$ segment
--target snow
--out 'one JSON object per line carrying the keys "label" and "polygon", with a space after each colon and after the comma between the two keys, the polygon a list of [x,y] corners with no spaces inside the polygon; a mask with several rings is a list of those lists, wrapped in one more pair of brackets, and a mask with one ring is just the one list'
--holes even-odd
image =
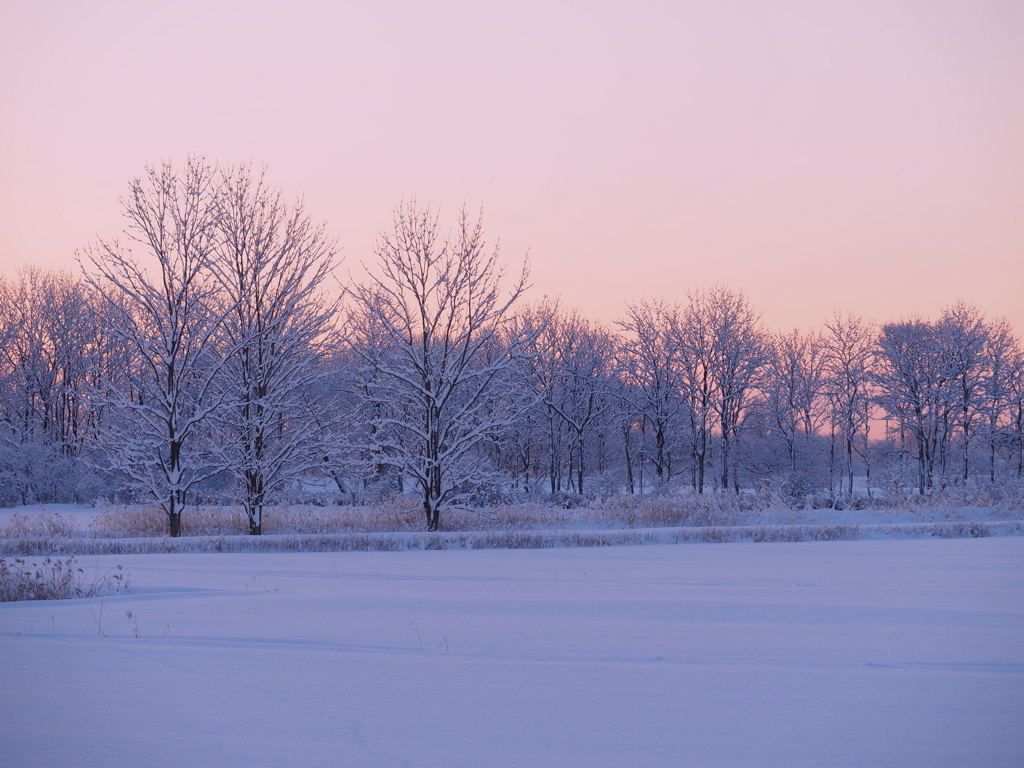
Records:
{"label": "snow", "polygon": [[63,503],[39,504],[23,505],[12,507],[0,507],[0,525],[8,525],[15,516],[32,517],[47,513],[58,514],[64,517],[73,516],[79,528],[85,529],[97,517],[106,510],[103,506],[85,504]]}
{"label": "snow", "polygon": [[[905,508],[868,507],[864,509],[792,509],[781,507],[718,516],[726,526],[863,526],[856,538],[936,535],[935,526],[976,522],[986,523],[987,535],[1019,535],[1024,526],[1021,510],[1013,505],[974,506],[917,505]],[[520,515],[520,521],[509,526],[488,514],[486,509],[468,512],[467,517],[475,515],[481,532],[529,531],[534,532],[635,530],[642,539],[645,531],[657,530],[640,526],[633,528],[626,525],[627,511],[598,513],[586,508],[567,510],[555,507],[536,507],[533,513]],[[38,534],[46,527],[39,522],[50,516],[59,516],[68,529],[63,536],[88,540],[95,538],[123,538],[123,531],[98,530],[97,519],[110,509],[103,505],[47,503],[0,509],[0,551],[4,551],[2,545],[3,529],[19,518]],[[304,514],[320,522],[311,524],[319,534],[361,530],[359,523],[364,513],[368,524],[364,530],[379,531],[379,522],[389,514],[397,514],[397,509],[385,510],[371,507],[298,505],[289,508],[301,522]],[[247,531],[244,514],[239,507],[234,509],[234,529]],[[166,538],[166,517],[158,509],[159,529]],[[417,509],[416,521],[419,526],[419,501],[412,499],[405,508]],[[192,520],[197,508],[189,506],[183,514],[187,522]],[[66,551],[96,552],[99,545],[77,549],[73,546]],[[400,543],[403,537],[400,524],[391,538]],[[222,511],[218,519],[230,530],[229,519],[219,507]],[[188,543],[164,541],[164,545],[188,547]],[[271,546],[274,534],[263,536],[265,546]],[[459,532],[472,538],[473,531],[463,531],[460,526]],[[47,545],[52,544],[48,535],[43,535]],[[300,527],[296,534],[310,533]],[[186,536],[195,543],[197,536]],[[236,541],[232,547],[243,546]]]}
{"label": "snow", "polygon": [[749,543],[541,550],[79,556],[80,565],[99,574],[119,563],[132,575],[132,594],[102,599],[0,604],[0,764],[7,766],[314,766],[626,766],[1015,766],[1024,764],[1024,537],[935,540],[908,539],[760,544]]}

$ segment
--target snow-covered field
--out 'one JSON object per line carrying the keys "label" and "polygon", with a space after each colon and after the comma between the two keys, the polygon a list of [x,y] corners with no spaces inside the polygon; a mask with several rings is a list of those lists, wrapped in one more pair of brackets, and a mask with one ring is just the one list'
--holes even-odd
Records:
{"label": "snow-covered field", "polygon": [[804,766],[1018,766],[1024,764],[1024,537],[711,544],[581,549],[79,556],[80,565],[99,573],[119,563],[131,574],[132,594],[91,600],[0,604],[0,765],[9,766]]}

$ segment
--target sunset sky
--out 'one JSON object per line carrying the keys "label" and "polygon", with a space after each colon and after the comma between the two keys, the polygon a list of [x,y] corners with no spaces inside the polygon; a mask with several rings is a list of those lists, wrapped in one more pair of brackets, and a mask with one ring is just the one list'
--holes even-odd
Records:
{"label": "sunset sky", "polygon": [[1024,328],[1024,3],[1019,0],[616,2],[341,2],[6,2],[0,3],[0,270],[7,273],[26,263],[74,269],[74,251],[122,229],[117,198],[145,165],[202,154],[214,161],[266,165],[272,184],[306,200],[310,213],[338,237],[347,270],[372,259],[372,244],[403,195],[436,206],[449,223],[461,205],[484,209],[485,229],[512,267],[529,251],[534,299],[555,294],[593,318],[612,322],[627,302],[655,296],[684,301],[687,290],[720,282],[745,290],[770,328],[817,327],[836,307],[882,321],[919,314],[929,318],[959,298]]}

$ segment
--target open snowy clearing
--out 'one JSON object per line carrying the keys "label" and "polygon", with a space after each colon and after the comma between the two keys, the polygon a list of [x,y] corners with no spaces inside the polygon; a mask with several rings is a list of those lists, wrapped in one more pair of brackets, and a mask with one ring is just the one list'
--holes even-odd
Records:
{"label": "open snowy clearing", "polygon": [[762,766],[1016,766],[1024,763],[1024,538],[1006,538],[657,546],[587,549],[266,554],[188,554],[79,557],[80,565],[100,573],[120,563],[132,576],[132,594],[100,599],[0,604],[1,764],[10,766],[215,765],[477,766],[484,765],[621,766],[625,765]]}

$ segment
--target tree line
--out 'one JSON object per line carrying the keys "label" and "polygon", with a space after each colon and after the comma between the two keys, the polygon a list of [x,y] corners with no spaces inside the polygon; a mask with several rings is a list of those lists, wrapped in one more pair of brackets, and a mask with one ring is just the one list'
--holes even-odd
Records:
{"label": "tree line", "polygon": [[431,209],[406,200],[395,209],[392,227],[378,237],[368,279],[335,283],[338,246],[298,203],[288,202],[249,166],[223,167],[193,158],[180,170],[167,163],[132,181],[120,203],[126,221],[122,239],[100,240],[79,252],[80,275],[26,268],[0,282],[0,504],[146,498],[163,506],[171,535],[178,535],[185,505],[205,501],[241,505],[254,535],[262,532],[263,508],[309,489],[330,487],[339,500],[365,501],[405,492],[419,498],[428,530],[437,529],[445,507],[527,497],[565,500],[589,494],[640,493],[688,485],[695,493],[769,489],[799,504],[815,493],[838,497],[904,487],[923,495],[952,484],[1020,482],[1024,474],[1024,350],[1009,324],[965,303],[952,304],[934,321],[912,318],[876,325],[850,313],[836,312],[817,330],[770,333],[743,292],[723,285],[688,292],[684,301],[648,300],[627,304],[619,321],[603,326],[548,298],[530,303],[527,264],[509,274],[476,217],[463,210],[449,231]]}

